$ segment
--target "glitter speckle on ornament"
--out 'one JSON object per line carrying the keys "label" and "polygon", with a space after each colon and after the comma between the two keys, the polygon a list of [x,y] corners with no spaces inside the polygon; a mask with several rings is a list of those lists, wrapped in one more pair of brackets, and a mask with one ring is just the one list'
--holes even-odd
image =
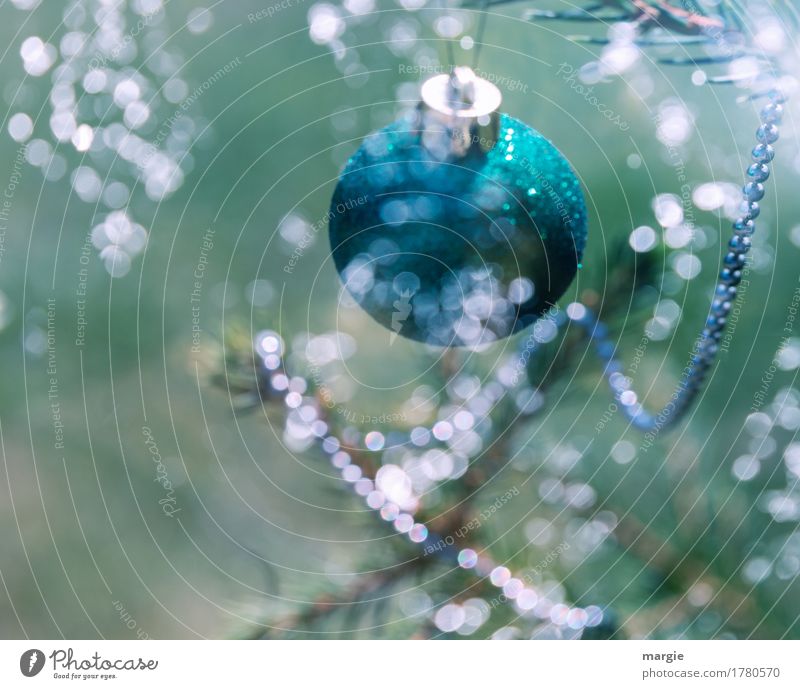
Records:
{"label": "glitter speckle on ornament", "polygon": [[[491,112],[499,103],[499,92],[488,113],[480,110],[482,94],[478,77],[460,75],[474,90],[460,89],[451,105],[436,112],[423,103],[413,114],[371,134],[348,162],[340,178],[331,203],[330,237],[334,262],[346,289],[366,312],[396,335],[440,346],[477,346],[500,339],[532,324],[566,291],[578,268],[586,242],[587,224],[585,204],[580,184],[568,162],[550,142],[537,131],[509,115]],[[434,77],[441,85],[453,75]]]}

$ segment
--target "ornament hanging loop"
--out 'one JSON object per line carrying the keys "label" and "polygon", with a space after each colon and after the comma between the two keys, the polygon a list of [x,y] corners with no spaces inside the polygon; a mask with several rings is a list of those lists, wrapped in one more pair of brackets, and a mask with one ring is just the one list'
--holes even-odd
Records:
{"label": "ornament hanging loop", "polygon": [[429,79],[421,86],[421,137],[423,146],[438,160],[464,158],[471,150],[488,151],[496,144],[498,132],[498,109],[502,101],[501,93],[494,84],[477,76],[468,66],[455,67],[449,74],[440,74]]}

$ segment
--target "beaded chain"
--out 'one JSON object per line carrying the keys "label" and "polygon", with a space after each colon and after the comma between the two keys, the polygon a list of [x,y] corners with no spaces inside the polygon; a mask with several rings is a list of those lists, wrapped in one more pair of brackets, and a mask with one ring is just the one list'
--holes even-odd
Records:
{"label": "beaded chain", "polygon": [[[576,607],[552,600],[540,590],[536,589],[527,575],[514,576],[510,570],[471,548],[458,548],[449,540],[431,532],[427,525],[414,518],[415,509],[402,509],[379,490],[374,477],[366,476],[361,467],[354,463],[346,444],[331,432],[324,406],[314,396],[304,396],[308,385],[306,380],[299,376],[288,377],[283,366],[283,341],[275,331],[263,331],[256,337],[256,349],[260,356],[261,395],[266,399],[279,400],[307,424],[316,444],[329,459],[345,484],[385,521],[392,524],[395,530],[420,548],[423,556],[434,556],[453,566],[472,571],[480,578],[485,578],[499,591],[497,602],[513,602],[519,614],[548,620],[558,627],[575,631],[600,625],[604,617],[602,609],[595,605]],[[519,382],[511,375],[512,365],[510,361],[495,374],[495,405]],[[440,421],[430,430],[419,427],[412,434],[418,447],[450,437],[442,428],[442,423],[452,427],[451,423]],[[364,452],[381,452],[383,443],[375,443],[369,432],[362,440]],[[558,327],[567,321],[562,313],[553,318]],[[487,408],[486,417],[492,411]]]}

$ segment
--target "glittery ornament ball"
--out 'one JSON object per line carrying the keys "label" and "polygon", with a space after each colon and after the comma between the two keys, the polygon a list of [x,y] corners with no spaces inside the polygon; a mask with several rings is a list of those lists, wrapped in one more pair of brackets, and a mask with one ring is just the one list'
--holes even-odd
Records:
{"label": "glittery ornament ball", "polygon": [[344,286],[360,306],[389,331],[391,341],[398,335],[440,346],[476,346],[503,338],[533,323],[563,294],[575,276],[585,245],[587,233],[586,209],[580,183],[566,159],[539,132],[504,113],[500,115],[497,139],[488,151],[474,144],[464,156],[433,156],[415,118],[402,119],[369,136],[346,165],[332,198],[329,229],[333,257]]}

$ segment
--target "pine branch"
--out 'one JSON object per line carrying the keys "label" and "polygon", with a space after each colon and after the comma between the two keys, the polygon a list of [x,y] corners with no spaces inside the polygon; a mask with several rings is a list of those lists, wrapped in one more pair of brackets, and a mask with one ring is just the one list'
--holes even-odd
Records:
{"label": "pine branch", "polygon": [[[715,594],[708,606],[740,629],[749,632],[751,620],[756,616],[753,602],[749,593],[740,589],[731,577],[719,578],[709,573],[709,565],[690,552],[682,553],[673,547],[664,539],[648,530],[647,526],[628,513],[606,502],[603,507],[622,515],[613,533],[622,551],[635,556],[656,574],[660,582],[652,595],[663,590],[676,592],[671,596],[637,612],[622,623],[632,638],[645,638],[668,620],[685,621],[695,616],[698,609],[686,601],[686,592],[698,585],[705,586]],[[784,630],[765,621],[764,638],[779,638]]]}

